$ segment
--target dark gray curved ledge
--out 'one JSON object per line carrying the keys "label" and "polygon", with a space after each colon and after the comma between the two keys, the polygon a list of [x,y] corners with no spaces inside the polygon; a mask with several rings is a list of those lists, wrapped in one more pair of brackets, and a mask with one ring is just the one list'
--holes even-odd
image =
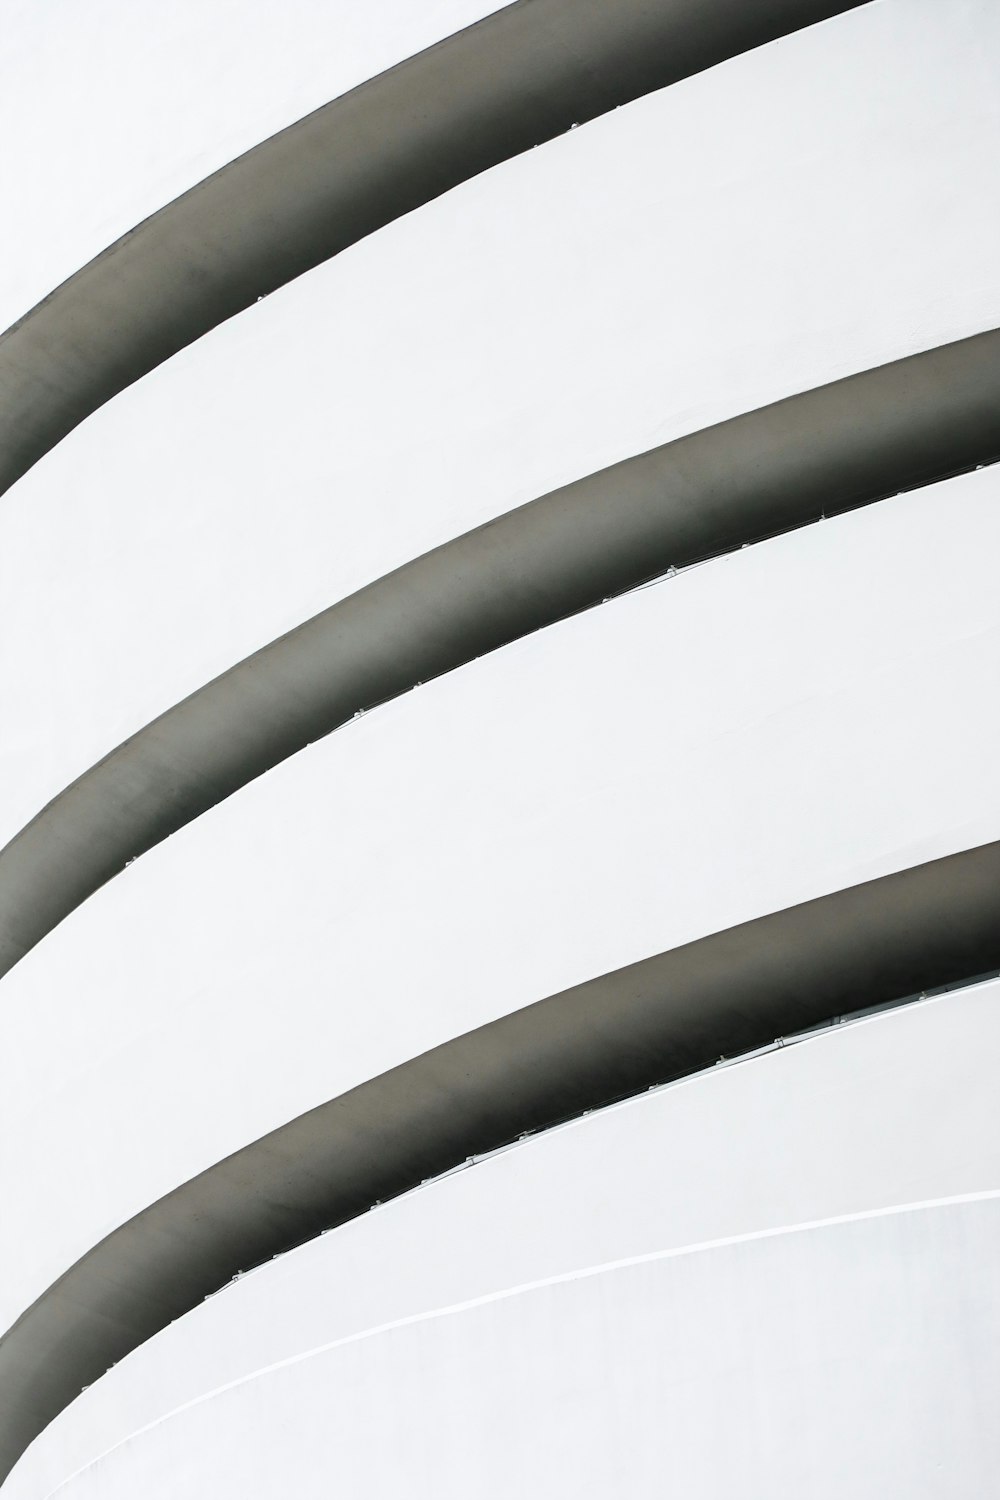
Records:
{"label": "dark gray curved ledge", "polygon": [[146,220],[67,280],[0,338],[0,494],[96,408],[217,325],[360,239],[487,169],[616,107],[802,27],[859,6],[861,0],[541,0],[518,1],[326,105],[231,163]]}
{"label": "dark gray curved ledge", "polygon": [[0,852],[0,975],[6,972],[56,925],[126,864],[264,772],[367,708],[667,570],[988,461],[1000,454],[1000,330],[905,359],[792,398],[678,440],[564,487],[434,550],[328,609],[222,675],[145,727],[64,790]]}
{"label": "dark gray curved ledge", "polygon": [[560,1121],[850,1012],[896,1000],[1000,967],[1000,843],[994,843],[842,891],[696,941],[554,996],[435,1048],[294,1120],[202,1173],[124,1224],[83,1257],[30,1308],[0,1342],[0,1475],[6,1473],[30,1442],[88,1383],[233,1277],[467,1159]]}

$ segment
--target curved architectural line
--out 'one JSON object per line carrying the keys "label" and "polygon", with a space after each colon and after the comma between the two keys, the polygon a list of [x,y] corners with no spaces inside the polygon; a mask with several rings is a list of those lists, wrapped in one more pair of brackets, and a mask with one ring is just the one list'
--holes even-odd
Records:
{"label": "curved architectural line", "polygon": [[319,109],[223,168],[132,230],[55,290],[0,338],[0,493],[104,402],[218,324],[374,231],[487,169],[616,107],[809,24],[855,8],[862,0],[649,0],[519,0]]}
{"label": "curved architectural line", "polygon": [[371,706],[667,570],[992,460],[1000,454],[1000,331],[993,331],[857,375],[703,430],[561,488],[422,556],[328,609],[229,670],[143,728],[65,789],[0,852],[0,975],[6,972],[68,914],[134,859],[256,777]]}
{"label": "curved architectural line", "polygon": [[240,1272],[296,1246],[474,1155],[595,1108],[857,1009],[877,1005],[1000,967],[1000,843],[993,843],[841,891],[698,940],[553,996],[452,1040],[312,1110],[201,1173],[114,1231],[53,1284],[0,1341],[0,1476],[6,1473],[31,1441],[89,1382]]}

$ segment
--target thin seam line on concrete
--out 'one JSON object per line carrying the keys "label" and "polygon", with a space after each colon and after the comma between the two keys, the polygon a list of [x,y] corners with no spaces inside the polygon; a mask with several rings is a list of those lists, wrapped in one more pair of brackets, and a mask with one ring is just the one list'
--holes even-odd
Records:
{"label": "thin seam line on concrete", "polygon": [[[939,1003],[955,992],[971,990],[1000,979],[1000,968],[832,1018],[817,1025],[775,1039],[759,1047],[714,1061],[705,1067],[666,1082],[655,1084],[619,1100],[581,1112],[541,1130],[527,1132],[491,1150],[471,1156],[440,1173],[426,1179],[401,1197],[408,1197],[493,1158],[514,1151],[527,1142],[573,1129],[594,1116],[611,1114],[649,1096],[679,1091],[756,1060],[874,1022],[899,1010],[912,1010]],[[272,1262],[266,1261],[233,1279],[242,1280],[257,1273]],[[220,1295],[229,1288],[231,1281],[204,1300]],[[388,1204],[372,1204],[369,1212],[379,1211]],[[283,1259],[284,1255],[276,1255],[272,1260]],[[321,1236],[336,1230],[321,1231]],[[285,1254],[296,1254],[294,1249]]]}
{"label": "thin seam line on concrete", "polygon": [[250,1372],[181,1404],[139,1428],[80,1467],[47,1494],[49,1500],[104,1460],[186,1413],[244,1387],[333,1352],[407,1328],[452,1317],[551,1288],[581,1282],[643,1266],[781,1238],[918,1213],[1000,1200],[1000,1188],[973,1192],[891,1205],[733,1235],[641,1254],[568,1271],[393,1320],[327,1342]]}
{"label": "thin seam line on concrete", "polygon": [[721,1054],[736,1055],[864,1004],[868,1007],[1000,967],[1000,841],[850,887],[713,934],[559,993],[448,1041],[308,1111],[200,1173],[123,1223],[64,1272],[0,1339],[0,1378],[7,1394],[0,1412],[0,1464],[6,1473],[39,1431],[113,1364],[244,1271],[295,1247],[467,1159],[537,1130],[711,1066]]}

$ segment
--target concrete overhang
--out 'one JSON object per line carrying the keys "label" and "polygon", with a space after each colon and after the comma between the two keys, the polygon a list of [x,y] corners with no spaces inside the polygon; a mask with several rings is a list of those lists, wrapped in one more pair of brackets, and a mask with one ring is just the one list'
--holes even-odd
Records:
{"label": "concrete overhang", "polygon": [[861,0],[569,0],[518,0],[329,103],[241,156],[135,227],[62,284],[0,337],[0,492],[4,491],[87,416],[145,374],[222,322],[378,229],[472,177],[603,113],[810,24],[856,8]]}
{"label": "concrete overhang", "polygon": [[264,772],[370,707],[668,570],[992,461],[1000,454],[1000,332],[992,331],[876,368],[697,432],[565,486],[433,550],[327,609],[223,674],[143,728],[57,795],[0,853],[0,975],[6,972],[63,919],[127,864]]}
{"label": "concrete overhang", "polygon": [[566,990],[443,1044],[302,1115],[203,1172],[116,1229],[75,1264],[28,1309],[0,1341],[0,1479],[32,1441],[87,1384],[235,1276],[474,1156],[553,1124],[854,1011],[913,996],[1000,968],[1000,843],[993,843],[840,891],[717,933]]}

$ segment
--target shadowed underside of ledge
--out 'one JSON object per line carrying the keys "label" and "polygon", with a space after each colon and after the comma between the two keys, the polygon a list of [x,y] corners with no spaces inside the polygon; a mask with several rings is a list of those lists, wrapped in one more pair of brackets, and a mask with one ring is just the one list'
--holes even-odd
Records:
{"label": "shadowed underside of ledge", "polygon": [[340,97],[243,155],[137,226],[51,293],[0,338],[0,494],[87,416],[133,382],[228,318],[371,233],[483,171],[623,104],[795,30],[858,6],[863,0],[536,0],[519,0]]}
{"label": "shadowed underside of ledge", "polygon": [[343,600],[226,672],[149,724],[65,789],[0,852],[0,975],[6,972],[65,917],[135,858],[258,776],[364,710],[667,570],[991,461],[1000,454],[1000,331],[993,331],[877,368],[703,430],[570,484],[434,550]]}
{"label": "shadowed underside of ledge", "polygon": [[0,1476],[82,1387],[236,1275],[473,1156],[565,1119],[855,1010],[892,1001],[1000,967],[1000,844],[994,843],[835,893],[690,943],[556,995],[439,1046],[292,1121],[202,1173],[121,1226],[83,1257],[26,1312],[0,1342]]}

